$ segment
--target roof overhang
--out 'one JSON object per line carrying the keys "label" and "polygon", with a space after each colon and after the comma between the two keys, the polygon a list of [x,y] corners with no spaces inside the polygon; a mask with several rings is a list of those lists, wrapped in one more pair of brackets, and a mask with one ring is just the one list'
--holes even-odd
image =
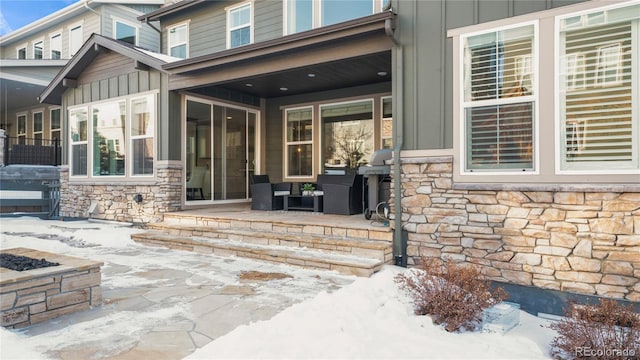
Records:
{"label": "roof overhang", "polygon": [[36,104],[38,96],[67,62],[67,60],[6,60],[0,60],[0,114],[6,114]]}
{"label": "roof overhang", "polygon": [[[395,14],[386,11],[358,19],[224,51],[165,64],[163,68],[172,73],[169,88],[173,90],[185,90],[216,85],[262,97],[283,96],[278,93],[281,87],[287,88],[288,94],[325,90],[337,86],[353,86],[376,82],[391,81],[391,50],[393,43],[390,36],[394,29]],[[321,72],[327,74],[327,78],[316,76]],[[336,79],[336,74],[340,74],[340,79]]]}
{"label": "roof overhang", "polygon": [[161,66],[175,59],[166,55],[154,53],[144,49],[139,48],[125,42],[105,37],[94,33],[83,45],[77,53],[55,77],[39,97],[40,102],[52,104],[60,104],[62,94],[67,87],[73,87],[79,77],[87,66],[100,54],[112,51],[134,60],[136,66],[142,69],[152,68],[160,71],[164,71]]}
{"label": "roof overhang", "polygon": [[79,0],[66,7],[55,12],[49,15],[28,24],[23,27],[9,33],[4,36],[0,37],[0,42],[3,46],[25,39],[29,36],[32,36],[46,28],[63,22],[88,11],[93,11],[98,5],[106,3],[125,4],[142,4],[161,5],[165,3],[165,0]]}
{"label": "roof overhang", "polygon": [[191,7],[211,0],[182,0],[184,1],[179,1],[173,4],[162,7],[156,10],[140,16],[137,19],[144,22],[161,20],[162,17],[176,13]]}

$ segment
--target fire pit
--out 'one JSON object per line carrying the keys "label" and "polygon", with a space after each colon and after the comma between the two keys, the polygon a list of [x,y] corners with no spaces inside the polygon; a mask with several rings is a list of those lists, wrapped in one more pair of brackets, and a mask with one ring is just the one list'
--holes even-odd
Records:
{"label": "fire pit", "polygon": [[60,264],[47,261],[44,259],[36,259],[24,256],[19,256],[6,253],[0,253],[0,267],[6,268],[12,270],[18,271],[22,271],[36,269],[44,267],[54,266],[58,266]]}
{"label": "fire pit", "polygon": [[4,262],[0,270],[0,326],[14,328],[22,327],[47,320],[73,312],[82,311],[101,304],[102,296],[100,286],[101,275],[100,268],[104,263],[73,257],[24,248],[3,249],[0,255],[4,258],[18,259],[27,258],[35,261],[25,260],[22,267],[29,267],[33,265],[49,263],[59,265],[28,269],[19,271],[6,268]]}

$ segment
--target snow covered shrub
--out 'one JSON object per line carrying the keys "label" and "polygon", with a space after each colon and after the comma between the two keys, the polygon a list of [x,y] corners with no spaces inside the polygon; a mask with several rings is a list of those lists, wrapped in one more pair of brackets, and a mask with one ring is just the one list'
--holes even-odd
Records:
{"label": "snow covered shrub", "polygon": [[554,357],[564,359],[580,359],[584,358],[597,359],[640,359],[640,317],[631,306],[624,306],[611,299],[601,299],[598,305],[582,305],[571,303],[565,314],[565,318],[549,326],[559,333],[552,343]]}
{"label": "snow covered shrub", "polygon": [[483,310],[501,301],[506,298],[506,292],[501,288],[491,289],[489,282],[483,279],[478,268],[472,265],[456,264],[450,261],[442,263],[440,260],[423,258],[419,266],[396,276],[395,280],[403,290],[407,291],[413,299],[416,315],[430,315],[436,324],[443,324],[447,331],[457,331],[461,329],[471,330],[475,329],[481,319]]}

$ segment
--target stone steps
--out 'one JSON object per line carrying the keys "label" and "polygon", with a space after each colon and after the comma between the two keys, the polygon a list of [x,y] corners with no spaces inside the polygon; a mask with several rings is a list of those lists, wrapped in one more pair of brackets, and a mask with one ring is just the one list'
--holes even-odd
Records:
{"label": "stone steps", "polygon": [[388,229],[371,227],[365,222],[340,223],[327,217],[297,217],[289,215],[290,220],[280,215],[276,217],[270,212],[264,214],[260,213],[240,214],[220,214],[206,216],[180,213],[166,214],[164,222],[148,224],[149,232],[132,235],[132,239],[137,242],[171,248],[225,256],[237,256],[316,269],[335,270],[341,273],[362,276],[369,276],[380,269],[382,265],[393,262],[391,233]]}
{"label": "stone steps", "polygon": [[235,256],[276,263],[281,263],[313,269],[328,270],[333,270],[344,274],[368,277],[379,270],[385,264],[382,260],[349,255],[343,255],[324,251],[317,249],[309,249],[298,247],[266,245],[227,239],[218,239],[206,237],[182,236],[162,233],[155,230],[130,236],[134,241],[146,244],[167,247],[173,249],[184,250],[212,254],[220,256]]}

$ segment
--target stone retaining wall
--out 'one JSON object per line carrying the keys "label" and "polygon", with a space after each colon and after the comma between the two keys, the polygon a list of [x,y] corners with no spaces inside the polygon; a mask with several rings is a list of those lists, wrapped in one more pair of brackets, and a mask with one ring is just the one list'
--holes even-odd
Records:
{"label": "stone retaining wall", "polygon": [[19,272],[0,267],[0,326],[12,328],[18,328],[23,327],[77,311],[82,311],[101,304],[102,299],[101,286],[101,267],[104,263],[23,248],[2,250],[7,253],[61,263],[57,266]]}
{"label": "stone retaining wall", "polygon": [[452,157],[432,157],[401,161],[402,223],[408,234],[407,255],[408,265],[414,265],[423,256],[470,263],[480,266],[484,275],[492,280],[585,294],[640,301],[640,192],[553,191],[517,191],[465,189],[463,184],[454,184],[452,177]]}
{"label": "stone retaining wall", "polygon": [[[61,190],[60,217],[88,217],[100,219],[139,223],[161,222],[164,213],[181,210],[182,178],[182,166],[178,163],[157,163],[155,181],[151,183],[128,183],[124,181],[114,180],[111,184],[90,183],[83,181],[70,182],[68,167],[62,167],[61,172]],[[135,202],[134,197],[138,194],[143,195],[140,203]],[[92,207],[92,202],[96,202],[94,212],[89,213]]]}

